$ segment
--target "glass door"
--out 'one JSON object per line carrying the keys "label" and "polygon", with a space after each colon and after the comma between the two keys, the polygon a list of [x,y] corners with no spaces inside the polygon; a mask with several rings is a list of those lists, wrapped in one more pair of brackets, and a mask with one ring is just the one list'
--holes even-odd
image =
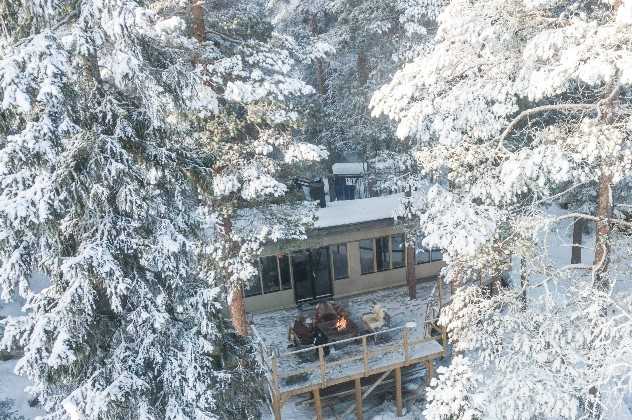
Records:
{"label": "glass door", "polygon": [[316,300],[333,296],[333,287],[331,279],[331,270],[328,247],[321,247],[321,248],[299,251],[292,254],[292,265],[296,303]]}

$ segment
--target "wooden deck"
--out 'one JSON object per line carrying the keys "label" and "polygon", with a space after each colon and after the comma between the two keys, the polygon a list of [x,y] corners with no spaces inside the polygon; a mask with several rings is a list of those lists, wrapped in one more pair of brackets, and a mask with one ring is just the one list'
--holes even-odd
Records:
{"label": "wooden deck", "polygon": [[[362,402],[381,381],[393,371],[395,382],[397,413],[401,415],[402,405],[401,368],[421,363],[425,365],[428,373],[426,380],[432,375],[434,359],[445,356],[446,348],[446,333],[432,320],[421,326],[412,323],[378,332],[280,354],[267,348],[264,341],[259,337],[255,326],[252,326],[259,352],[260,362],[265,369],[270,389],[275,420],[281,420],[281,410],[283,403],[293,396],[312,392],[316,419],[323,419],[320,400],[320,390],[334,385],[355,381],[355,413],[357,419],[362,419]],[[376,383],[363,393],[360,378],[382,374]],[[325,357],[327,347],[331,352]],[[352,413],[348,412],[341,417],[347,416]]]}

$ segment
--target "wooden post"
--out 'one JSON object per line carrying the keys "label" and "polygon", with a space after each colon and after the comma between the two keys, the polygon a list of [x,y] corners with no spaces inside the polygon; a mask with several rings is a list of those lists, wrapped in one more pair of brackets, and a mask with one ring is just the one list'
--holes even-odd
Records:
{"label": "wooden post", "polygon": [[395,391],[397,416],[402,418],[403,414],[402,391],[401,382],[401,368],[396,366],[395,371]]}
{"label": "wooden post", "polygon": [[437,278],[438,295],[439,307],[439,311],[441,310],[442,306],[442,282],[441,275],[438,275]]}
{"label": "wooden post", "polygon": [[275,393],[272,398],[272,406],[274,417],[275,420],[280,420],[282,419],[281,414],[281,410],[282,406],[280,397],[279,395]]}
{"label": "wooden post", "polygon": [[316,419],[318,420],[322,420],[322,408],[321,404],[319,388],[314,388],[313,391],[314,405],[316,413]]}
{"label": "wooden post", "polygon": [[363,335],[362,340],[363,351],[364,371],[364,372],[365,377],[368,373],[368,354],[367,341],[367,337]]}
{"label": "wooden post", "polygon": [[356,420],[363,420],[363,409],[362,405],[363,405],[362,393],[361,380],[360,378],[356,378],[355,381],[355,396]]}
{"label": "wooden post", "polygon": [[441,330],[442,340],[442,344],[443,350],[442,348],[443,356],[444,357],[445,357],[447,353],[447,331],[445,326],[440,326]]}
{"label": "wooden post", "polygon": [[323,346],[319,346],[318,348],[320,367],[321,379],[321,383],[325,385],[326,379],[326,372]]}
{"label": "wooden post", "polygon": [[403,343],[404,361],[408,363],[409,357],[409,328],[407,327],[406,326],[403,332]]}
{"label": "wooden post", "polygon": [[278,371],[278,361],[277,354],[273,352],[271,361],[272,369],[272,407],[275,420],[281,420],[281,402],[279,386]]}
{"label": "wooden post", "polygon": [[432,360],[429,360],[425,362],[426,369],[427,371],[425,381],[427,386],[429,385],[433,375],[433,364]]}

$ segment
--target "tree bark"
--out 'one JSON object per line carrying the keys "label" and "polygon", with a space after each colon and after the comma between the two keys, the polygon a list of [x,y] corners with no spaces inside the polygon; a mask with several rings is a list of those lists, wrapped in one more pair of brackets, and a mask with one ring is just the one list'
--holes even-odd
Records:
{"label": "tree bark", "polygon": [[205,32],[204,9],[204,0],[191,0],[191,5],[192,27],[193,35],[198,42],[205,42]]}
{"label": "tree bark", "polygon": [[521,309],[522,311],[526,311],[528,304],[527,290],[528,286],[528,277],[526,271],[526,260],[523,256],[520,259],[520,275],[521,295],[520,293]]}
{"label": "tree bark", "polygon": [[360,85],[363,86],[367,83],[369,76],[368,63],[366,55],[364,49],[360,48],[358,52],[357,60],[357,64],[358,78]]}
{"label": "tree bark", "polygon": [[597,206],[596,239],[595,254],[593,267],[593,287],[597,290],[604,292],[608,292],[610,285],[607,276],[607,271],[609,260],[609,256],[610,246],[608,237],[611,230],[611,224],[609,220],[613,215],[612,180],[612,175],[608,173],[604,168],[602,171],[599,182],[599,187],[597,201]]}
{"label": "tree bark", "polygon": [[579,218],[579,217],[575,219],[573,226],[573,240],[572,245],[571,264],[580,264],[582,260],[582,254],[581,256],[582,249],[584,222],[583,218]]}
{"label": "tree bark", "polygon": [[[244,290],[242,284],[228,284],[228,294],[227,298],[231,320],[238,335],[245,336],[249,335],[249,329],[246,311]],[[229,215],[225,215],[222,219],[222,239],[227,250],[225,257],[230,256],[237,252],[240,245],[231,239],[232,229],[232,221]]]}
{"label": "tree bark", "polygon": [[[326,93],[326,89],[324,69],[324,64],[321,58],[317,58],[315,61],[316,88],[316,89],[320,96],[324,96]],[[309,17],[309,29],[313,36],[317,36],[319,34],[317,18],[316,14],[311,14]]]}
{"label": "tree bark", "polygon": [[410,300],[416,299],[416,284],[415,261],[415,247],[414,243],[407,241],[406,244],[406,282],[408,286],[409,292],[409,296]]}
{"label": "tree bark", "polygon": [[237,333],[242,336],[249,336],[249,329],[245,304],[244,292],[242,286],[238,286],[233,288],[229,293],[229,309],[232,323]]}

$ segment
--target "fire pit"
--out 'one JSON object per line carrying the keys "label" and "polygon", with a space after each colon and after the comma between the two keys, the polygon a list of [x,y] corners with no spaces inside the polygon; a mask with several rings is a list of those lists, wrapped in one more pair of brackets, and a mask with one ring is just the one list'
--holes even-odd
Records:
{"label": "fire pit", "polygon": [[329,341],[337,341],[356,336],[358,331],[355,323],[351,320],[348,312],[339,305],[329,302],[326,302],[317,304],[315,319],[315,326],[321,330],[327,336]]}

